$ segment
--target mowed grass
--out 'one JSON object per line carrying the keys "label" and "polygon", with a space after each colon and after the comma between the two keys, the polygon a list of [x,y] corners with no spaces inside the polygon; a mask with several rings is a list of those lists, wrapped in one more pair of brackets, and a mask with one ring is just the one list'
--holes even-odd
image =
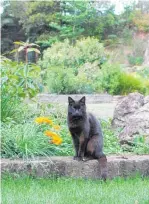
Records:
{"label": "mowed grass", "polygon": [[2,179],[2,203],[5,204],[149,204],[149,177],[143,178],[139,177],[123,179],[124,178],[117,178],[113,180],[109,180],[105,183],[99,180],[95,180],[64,178],[50,179],[52,178],[42,179],[35,179],[27,177],[23,177],[15,178],[8,176]]}

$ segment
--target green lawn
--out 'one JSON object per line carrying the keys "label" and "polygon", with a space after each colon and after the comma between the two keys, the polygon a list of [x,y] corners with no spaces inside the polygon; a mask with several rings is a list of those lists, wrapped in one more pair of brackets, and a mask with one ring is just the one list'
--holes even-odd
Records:
{"label": "green lawn", "polygon": [[96,180],[70,179],[72,178],[45,179],[35,179],[26,177],[14,178],[7,176],[2,179],[2,203],[5,204],[149,204],[149,177],[142,179],[140,177],[123,179],[122,178],[118,178],[111,181],[107,181],[107,183],[103,183],[102,181]]}

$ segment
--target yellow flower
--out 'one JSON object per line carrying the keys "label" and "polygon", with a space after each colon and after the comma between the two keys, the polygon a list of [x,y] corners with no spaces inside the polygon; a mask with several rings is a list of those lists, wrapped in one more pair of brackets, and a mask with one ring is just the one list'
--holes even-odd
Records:
{"label": "yellow flower", "polygon": [[35,119],[35,122],[41,124],[43,121],[42,117],[39,117]]}
{"label": "yellow flower", "polygon": [[61,138],[57,136],[53,136],[52,139],[52,141],[51,142],[56,145],[60,145],[62,143],[62,139]]}
{"label": "yellow flower", "polygon": [[46,123],[52,125],[52,120],[51,120],[46,117],[39,117],[35,119],[35,122],[39,124]]}
{"label": "yellow flower", "polygon": [[51,120],[47,118],[45,118],[44,121],[46,123],[52,125],[52,120]]}
{"label": "yellow flower", "polygon": [[53,125],[53,128],[56,130],[60,130],[60,126],[58,125]]}
{"label": "yellow flower", "polygon": [[54,132],[47,130],[43,133],[47,136],[52,137],[58,137],[58,135]]}

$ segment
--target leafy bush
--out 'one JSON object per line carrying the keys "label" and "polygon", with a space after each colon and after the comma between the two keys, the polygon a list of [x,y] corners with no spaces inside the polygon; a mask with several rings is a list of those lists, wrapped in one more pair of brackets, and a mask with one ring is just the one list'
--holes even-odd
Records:
{"label": "leafy bush", "polygon": [[100,43],[99,43],[97,39],[88,37],[89,38],[78,40],[76,41],[75,45],[70,45],[70,44],[69,40],[65,40],[64,42],[57,42],[52,45],[51,48],[49,48],[45,51],[43,55],[43,59],[40,63],[43,68],[48,68],[49,70],[51,66],[63,66],[73,68],[77,68],[81,65],[87,62],[93,62],[97,60],[100,62],[100,61],[105,55],[103,45]]}
{"label": "leafy bush", "polygon": [[[53,93],[64,93],[62,94],[71,93],[91,93],[101,89],[97,83],[94,85],[93,81],[95,82],[98,76],[97,72],[99,71],[99,65],[104,63],[106,59],[103,46],[97,39],[88,37],[89,38],[78,40],[76,41],[75,45],[71,45],[67,39],[63,42],[57,42],[45,51],[43,56],[43,60],[38,63],[43,67],[41,68],[47,71],[47,77],[43,79],[46,80],[49,91]],[[90,73],[95,71],[92,78]]]}
{"label": "leafy bush", "polygon": [[144,84],[144,83],[143,79],[140,78],[134,75],[125,73],[122,73],[120,77],[119,82],[118,92],[121,94],[126,94],[137,91],[141,93],[145,93]]}
{"label": "leafy bush", "polygon": [[[52,47],[48,49],[44,52],[43,61],[40,61],[40,63],[43,68],[47,68],[47,80],[46,78],[48,88],[50,92],[55,93],[90,93],[101,90],[99,83],[93,84],[99,76],[97,73],[99,70],[99,64],[104,62],[104,55],[105,57],[103,46],[99,43],[97,39],[91,38],[86,39],[78,40],[74,46],[70,44],[68,40],[66,40],[62,43],[63,42],[58,42],[52,45]],[[89,74],[94,71],[94,74]]]}
{"label": "leafy bush", "polygon": [[10,60],[4,58],[3,60],[2,58],[1,69],[2,76],[1,79],[1,92],[2,96],[1,100],[2,120],[4,123],[8,118],[12,118],[15,119],[19,114],[21,110],[21,101],[26,97],[33,97],[39,92],[40,84],[40,68],[37,66],[33,64],[28,65],[26,64],[14,62]]}
{"label": "leafy bush", "polygon": [[59,67],[55,67],[51,68],[48,72],[48,76],[47,80],[48,90],[52,93],[61,93],[65,94],[80,93],[97,93],[106,92],[108,93],[117,95],[118,94],[128,94],[128,93],[137,91],[141,93],[146,94],[149,92],[149,83],[147,79],[145,80],[140,76],[139,75],[129,74],[125,72],[121,69],[120,65],[116,64],[105,63],[102,67],[102,69],[100,69],[96,62],[94,63],[86,63],[79,68],[77,75],[75,74],[71,68]]}
{"label": "leafy bush", "polygon": [[139,75],[131,74],[124,72],[119,65],[116,65],[107,63],[102,66],[102,71],[100,81],[101,79],[101,85],[103,90],[111,94],[118,94],[122,95],[129,94],[129,93],[137,91],[144,94],[149,92],[149,89],[148,80],[145,80],[141,77]]}
{"label": "leafy bush", "polygon": [[1,99],[1,121],[4,122],[5,122],[13,118],[14,119],[18,118],[17,117],[20,113],[21,108],[20,106],[20,102],[17,96],[7,93],[7,92],[8,91],[3,88]]}
{"label": "leafy bush", "polygon": [[[73,93],[96,93],[107,92],[111,94],[125,94],[129,93],[133,91],[138,91],[142,93],[146,93],[145,86],[140,79],[125,73],[121,69],[120,65],[116,64],[111,64],[105,61],[100,68],[100,63],[102,62],[103,56],[106,56],[102,52],[104,51],[102,46],[97,39],[91,38],[86,39],[78,40],[74,46],[70,44],[68,40],[65,40],[65,42],[58,42],[52,45],[52,47],[48,49],[44,52],[43,61],[40,61],[40,64],[45,68],[47,67],[46,71],[48,76],[46,80],[48,88],[48,90],[52,93],[72,94]],[[140,44],[137,46],[136,44],[135,55],[142,53],[142,49],[140,52]],[[141,59],[139,58],[135,57],[135,59]],[[134,63],[140,63],[139,61]]]}
{"label": "leafy bush", "polygon": [[65,94],[70,93],[74,93],[76,91],[75,84],[75,76],[72,69],[68,68],[67,69],[62,67],[55,67],[51,68],[47,75],[48,76],[47,79],[48,90],[52,93],[63,93]]}
{"label": "leafy bush", "polygon": [[102,66],[102,76],[100,80],[101,80],[102,86],[104,91],[109,93],[112,94],[119,94],[119,87],[120,83],[119,78],[120,80],[121,72],[122,72],[120,66],[116,64],[114,65],[113,63],[113,65],[109,63],[107,63]]}
{"label": "leafy bush", "polygon": [[40,67],[34,64],[25,64],[11,61],[6,59],[7,60],[2,61],[1,67],[2,75],[2,91],[7,89],[7,92],[10,93],[10,92],[15,95],[17,95],[21,98],[28,96],[32,98],[33,97],[38,93],[40,84]]}
{"label": "leafy bush", "polygon": [[[100,83],[96,83],[96,82],[99,77],[98,71],[99,73],[100,71],[100,70],[98,66],[93,63],[86,63],[79,68],[78,73],[76,73],[73,69],[69,68],[61,67],[51,67],[51,69],[46,72],[48,72],[47,76],[47,84],[49,92],[54,93],[72,94],[73,93],[89,93],[89,94],[99,90],[101,91]],[[89,73],[93,72],[93,74],[92,75]]]}
{"label": "leafy bush", "polygon": [[142,58],[144,57],[136,57],[132,55],[129,55],[128,58],[129,64],[132,65],[141,65],[142,64],[144,59]]}

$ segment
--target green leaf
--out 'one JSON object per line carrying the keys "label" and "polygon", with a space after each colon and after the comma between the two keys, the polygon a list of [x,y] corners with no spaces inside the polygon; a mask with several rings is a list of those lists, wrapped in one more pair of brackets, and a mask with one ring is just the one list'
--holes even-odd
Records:
{"label": "green leaf", "polygon": [[25,43],[20,41],[15,41],[17,42],[13,42],[15,43],[13,44],[20,45],[24,46]]}
{"label": "green leaf", "polygon": [[39,54],[40,54],[40,51],[38,49],[34,48],[29,48],[28,47],[27,52],[33,52],[33,51]]}
{"label": "green leaf", "polygon": [[14,49],[8,53],[10,54],[14,53],[18,51],[18,49]]}
{"label": "green leaf", "polygon": [[29,82],[27,83],[29,88],[33,90],[36,90],[35,86],[31,83]]}
{"label": "green leaf", "polygon": [[26,65],[24,67],[24,76],[27,77],[29,69],[29,67],[30,66]]}
{"label": "green leaf", "polygon": [[6,82],[7,82],[8,78],[6,75],[5,77],[3,77],[1,78],[1,82],[2,84]]}
{"label": "green leaf", "polygon": [[40,47],[40,46],[34,43],[30,43],[29,46],[35,46]]}
{"label": "green leaf", "polygon": [[26,48],[23,46],[22,46],[18,48],[18,52],[20,52]]}

